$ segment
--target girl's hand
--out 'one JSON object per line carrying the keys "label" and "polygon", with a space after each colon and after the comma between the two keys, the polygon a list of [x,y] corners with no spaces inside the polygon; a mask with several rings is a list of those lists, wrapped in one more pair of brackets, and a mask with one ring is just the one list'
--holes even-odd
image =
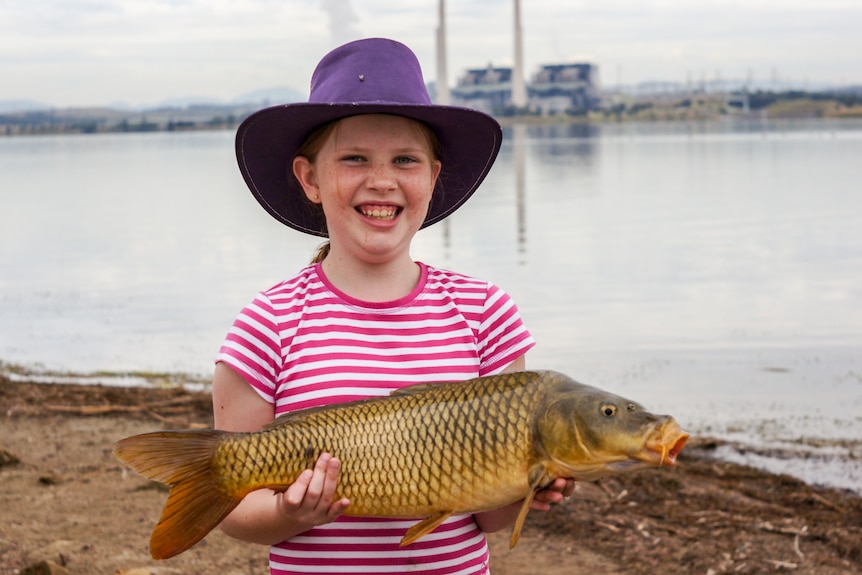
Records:
{"label": "girl's hand", "polygon": [[349,505],[349,499],[343,498],[333,501],[340,471],[341,461],[324,452],[318,459],[313,469],[304,471],[286,491],[278,494],[278,509],[295,527],[303,527],[302,531],[331,522],[337,518]]}
{"label": "girl's hand", "polygon": [[[513,525],[523,505],[523,499],[502,508],[475,514],[474,517],[480,528],[487,533],[494,532]],[[530,510],[549,511],[553,504],[558,504],[574,492],[574,479],[557,478],[545,488],[537,492],[530,504]]]}
{"label": "girl's hand", "polygon": [[537,492],[530,506],[532,510],[546,511],[550,510],[552,504],[557,504],[561,502],[572,495],[574,491],[575,483],[573,479],[557,478],[545,488]]}

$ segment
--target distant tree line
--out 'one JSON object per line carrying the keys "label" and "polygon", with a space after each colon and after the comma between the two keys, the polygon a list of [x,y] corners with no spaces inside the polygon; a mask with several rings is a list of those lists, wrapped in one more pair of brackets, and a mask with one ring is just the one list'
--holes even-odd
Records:
{"label": "distant tree line", "polygon": [[[79,111],[70,112],[56,111],[36,111],[30,112],[0,114],[0,135],[80,134],[207,130],[235,128],[244,116],[233,113],[217,114],[205,119],[176,119],[169,116],[157,119],[153,119],[144,114],[134,116],[124,115],[112,111],[112,117]],[[166,116],[162,111],[161,116]]]}
{"label": "distant tree line", "polygon": [[[254,108],[216,107],[192,107],[185,109],[156,109],[145,112],[125,112],[118,110],[80,110],[38,111],[0,114],[0,136],[76,133],[85,134],[119,132],[190,131],[235,128]],[[718,94],[704,95],[690,94],[668,105],[667,97],[639,98],[634,101],[617,101],[603,105],[597,114],[599,118],[622,120],[627,119],[665,120],[684,119],[706,119],[725,113],[727,107]],[[832,102],[852,110],[858,116],[857,110],[862,110],[862,88],[857,90],[808,92],[795,90],[782,92],[759,91],[747,93],[748,106],[751,111],[762,111],[776,104],[805,100],[813,102]],[[499,117],[522,118],[530,114],[529,110],[512,108],[497,112]],[[588,121],[596,115],[569,110],[564,115]],[[668,108],[677,112],[667,113]]]}
{"label": "distant tree line", "polygon": [[795,91],[777,92],[756,91],[748,94],[749,104],[750,109],[755,110],[760,110],[778,102],[798,100],[802,99],[822,102],[833,101],[847,107],[852,107],[858,105],[862,105],[862,94],[851,92],[808,92],[793,90]]}

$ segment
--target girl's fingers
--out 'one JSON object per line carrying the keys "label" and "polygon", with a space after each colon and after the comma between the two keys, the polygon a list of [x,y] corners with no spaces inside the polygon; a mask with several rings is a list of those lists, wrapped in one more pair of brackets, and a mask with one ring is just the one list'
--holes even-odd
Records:
{"label": "girl's fingers", "polygon": [[548,511],[552,504],[560,503],[574,492],[574,480],[561,478],[557,478],[544,489],[540,490],[536,495],[530,508],[541,511]]}
{"label": "girl's fingers", "polygon": [[312,480],[313,472],[310,470],[304,470],[299,476],[294,483],[290,485],[283,495],[283,504],[291,508],[295,509],[299,508],[304,501],[309,484]]}
{"label": "girl's fingers", "polygon": [[[330,473],[329,469],[332,458],[331,455],[324,453],[317,460],[314,467],[312,476],[306,491],[304,505],[311,508],[315,508],[321,503],[322,495],[327,484],[327,477]],[[336,473],[336,481],[337,479],[337,471]]]}
{"label": "girl's fingers", "polygon": [[343,498],[331,504],[327,516],[327,521],[333,521],[346,510],[350,503],[349,499]]}
{"label": "girl's fingers", "polygon": [[322,486],[320,500],[328,507],[332,502],[337,486],[341,464],[337,458],[330,458],[327,463],[322,480]]}
{"label": "girl's fingers", "polygon": [[566,498],[570,497],[574,493],[575,485],[575,481],[572,479],[567,479],[559,478],[555,480],[554,485],[559,487],[560,493]]}
{"label": "girl's fingers", "polygon": [[315,463],[313,470],[304,470],[283,494],[283,503],[294,510],[304,509],[313,511],[319,507],[326,512],[329,508],[336,489],[340,470],[340,461],[327,454],[322,454]]}

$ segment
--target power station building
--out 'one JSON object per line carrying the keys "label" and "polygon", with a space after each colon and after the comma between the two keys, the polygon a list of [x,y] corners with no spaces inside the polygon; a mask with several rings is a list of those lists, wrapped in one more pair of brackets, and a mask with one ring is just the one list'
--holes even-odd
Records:
{"label": "power station building", "polygon": [[453,105],[473,108],[492,115],[499,115],[505,113],[507,109],[512,108],[512,67],[494,67],[490,65],[486,68],[469,70],[459,79],[456,87],[450,91]]}
{"label": "power station building", "polygon": [[477,109],[493,115],[510,115],[518,113],[528,113],[544,115],[581,114],[598,107],[600,100],[599,92],[598,69],[596,65],[585,63],[543,65],[526,86],[528,102],[525,110],[516,109],[512,104],[513,69],[509,67],[495,67],[490,65],[486,68],[470,69],[460,78],[456,87],[451,90],[452,104]]}

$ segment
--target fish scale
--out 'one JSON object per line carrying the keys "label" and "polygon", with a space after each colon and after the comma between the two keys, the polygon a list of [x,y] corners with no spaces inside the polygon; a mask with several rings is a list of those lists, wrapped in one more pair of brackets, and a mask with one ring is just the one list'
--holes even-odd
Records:
{"label": "fish scale", "polygon": [[654,416],[635,403],[548,370],[481,377],[462,382],[414,385],[397,390],[390,396],[287,413],[257,433],[233,433],[215,430],[153,432],[119,440],[114,453],[135,471],[172,487],[167,502],[150,540],[150,551],[154,558],[169,558],[191,547],[222,521],[247,493],[262,488],[285,490],[325,452],[341,460],[335,497],[351,500],[344,515],[422,519],[405,533],[401,545],[408,545],[435,529],[453,513],[477,513],[523,500],[509,543],[514,547],[535,493],[558,477],[586,480],[648,466],[673,465],[688,436],[670,416]]}

